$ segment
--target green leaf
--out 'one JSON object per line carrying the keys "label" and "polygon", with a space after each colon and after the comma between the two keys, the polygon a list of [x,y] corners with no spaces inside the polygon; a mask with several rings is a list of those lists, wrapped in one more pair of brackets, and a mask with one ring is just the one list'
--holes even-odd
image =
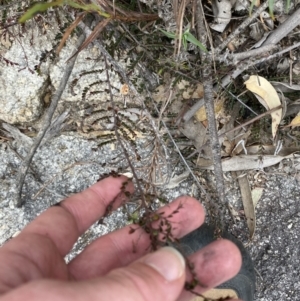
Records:
{"label": "green leaf", "polygon": [[249,15],[251,16],[253,9],[254,6],[257,1],[258,0],[252,0],[251,3],[249,11]]}
{"label": "green leaf", "polygon": [[208,52],[208,51],[205,46],[201,43],[189,32],[186,34],[185,35],[185,39],[196,46],[198,46],[202,51],[207,52]]}
{"label": "green leaf", "polygon": [[274,0],[269,0],[269,13],[272,19],[274,20]]}
{"label": "green leaf", "polygon": [[184,50],[187,50],[187,40],[186,35],[183,35],[182,38],[182,44],[184,48]]}
{"label": "green leaf", "polygon": [[286,8],[285,12],[288,13],[288,9],[289,11],[291,1],[289,0],[287,0],[286,3]]}
{"label": "green leaf", "polygon": [[49,8],[55,6],[59,6],[63,5],[63,0],[60,0],[52,2],[48,3],[37,3],[27,10],[25,14],[22,15],[18,21],[20,22],[18,23],[23,23],[30,19],[34,17],[37,13],[44,12]]}
{"label": "green leaf", "polygon": [[189,27],[184,31],[183,35],[185,35],[189,34],[190,27],[189,29]]}
{"label": "green leaf", "polygon": [[158,29],[168,37],[174,39],[176,38],[176,35],[173,33],[168,32],[163,30],[159,28]]}

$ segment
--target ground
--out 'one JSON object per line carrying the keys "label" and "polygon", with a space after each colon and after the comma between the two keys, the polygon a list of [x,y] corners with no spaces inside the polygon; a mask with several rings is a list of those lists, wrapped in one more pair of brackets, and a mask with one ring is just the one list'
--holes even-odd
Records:
{"label": "ground", "polygon": [[[109,24],[101,39],[96,40],[80,53],[54,115],[57,121],[46,135],[45,143],[36,152],[25,180],[22,195],[23,207],[16,208],[18,176],[21,164],[41,128],[53,96],[60,84],[70,55],[74,51],[79,35],[84,33],[88,36],[99,20],[95,19],[90,27],[84,26],[70,37],[57,57],[55,51],[62,35],[71,22],[60,10],[49,10],[47,17],[55,16],[62,22],[42,23],[39,15],[24,27],[14,27],[9,31],[4,27],[12,20],[4,19],[1,44],[0,103],[1,134],[0,139],[0,245],[19,233],[25,225],[50,206],[71,194],[81,191],[96,181],[102,174],[115,170],[121,173],[131,172],[119,142],[123,142],[139,176],[151,193],[155,192],[168,202],[180,195],[187,194],[194,196],[206,206],[208,216],[212,209],[211,203],[205,201],[205,196],[209,194],[213,202],[219,203],[216,185],[220,179],[212,170],[202,170],[203,166],[213,168],[212,158],[215,154],[210,147],[212,132],[207,131],[210,123],[203,111],[197,111],[196,117],[189,120],[180,119],[196,105],[200,103],[207,85],[204,81],[195,80],[202,69],[199,59],[199,50],[192,42],[178,57],[177,61],[173,60],[174,42],[156,30],[150,35],[146,26],[141,33],[132,25],[122,24],[122,30]],[[223,167],[236,158],[241,158],[246,170],[233,169],[231,163],[224,173],[226,197],[232,207],[233,219],[225,209],[222,219],[226,222],[230,232],[242,241],[251,255],[256,269],[257,285],[255,301],[300,300],[300,253],[298,245],[300,225],[299,220],[300,181],[297,152],[298,148],[299,132],[287,126],[299,112],[298,95],[299,87],[298,64],[299,54],[297,48],[272,59],[250,67],[253,58],[243,60],[241,64],[218,64],[214,76],[223,76],[221,85],[225,88],[225,79],[236,80],[225,92],[218,86],[215,91],[217,107],[214,112],[219,130]],[[257,113],[264,113],[264,108],[248,90],[247,97],[237,95],[245,91],[244,80],[239,76],[233,77],[235,70],[242,69],[268,79],[274,87],[279,85],[281,92],[273,90],[280,104],[287,107],[285,119],[280,121],[275,140],[271,130],[279,124],[264,116],[234,132],[234,137],[228,131],[254,117],[254,113],[239,104],[241,100]],[[75,256],[91,241],[130,222],[130,213],[140,204],[138,198],[95,225],[80,238],[67,260]],[[245,35],[236,36],[228,45],[228,49],[221,54],[223,62],[233,62],[237,59],[236,52],[246,54],[255,43],[251,29],[249,38]],[[263,193],[253,212],[244,209],[238,179],[247,175],[249,192],[261,187]],[[268,31],[281,49],[266,50],[267,56],[259,55],[264,59],[299,42],[293,28],[286,29],[286,38],[279,42],[275,31],[258,26],[259,36]],[[158,12],[167,31],[174,32],[176,28],[168,9],[167,0],[164,7],[159,7]],[[275,10],[275,28],[282,28],[282,17],[289,18],[298,9],[291,5],[289,15]],[[213,31],[212,38],[214,42],[223,39],[240,24],[232,21],[232,28],[226,28],[222,37]],[[256,218],[255,234],[250,238],[247,222],[252,217]],[[116,140],[114,131],[116,112],[120,139]],[[153,197],[153,208],[163,205],[163,201]],[[120,32],[127,33],[130,37],[124,40]],[[272,164],[264,165],[267,159],[273,160]],[[253,206],[251,197],[246,201]],[[272,76],[276,77],[277,84],[272,81]],[[179,155],[179,151],[183,153],[184,161]],[[294,92],[287,95],[285,89]],[[266,110],[272,109],[267,102]],[[256,18],[259,25],[263,19]],[[1,5],[10,1],[0,1]],[[252,161],[246,161],[252,155]],[[132,28],[137,36],[132,35]],[[194,27],[191,32],[196,35]]]}

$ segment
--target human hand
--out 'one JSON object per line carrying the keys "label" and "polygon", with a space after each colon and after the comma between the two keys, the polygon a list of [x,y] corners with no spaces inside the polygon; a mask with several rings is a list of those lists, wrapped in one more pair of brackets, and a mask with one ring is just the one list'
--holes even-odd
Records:
{"label": "human hand", "polygon": [[[108,177],[82,192],[74,195],[61,202],[59,206],[52,207],[44,212],[26,227],[18,236],[7,243],[0,250],[0,301],[26,300],[35,301],[75,301],[96,300],[165,301],[186,300],[192,296],[183,291],[184,283],[190,280],[191,276],[185,268],[184,260],[178,251],[169,247],[148,254],[150,242],[149,237],[142,228],[129,235],[130,226],[121,229],[99,238],[92,243],[69,264],[65,264],[64,257],[69,252],[79,236],[83,234],[91,225],[104,215],[108,207],[115,209],[121,205],[126,198],[121,188],[127,177]],[[197,289],[197,293],[202,293],[206,290],[226,281],[238,273],[241,263],[241,256],[237,247],[229,241],[221,239],[212,243],[191,256],[190,261],[194,264],[197,277],[204,286]],[[188,196],[184,196],[177,199],[170,204],[160,209],[166,215],[176,209],[179,204],[183,205],[179,212],[168,219],[172,224],[172,233],[174,237],[180,238],[197,228],[203,223],[205,214],[202,205],[196,200]],[[131,181],[125,189],[132,193],[134,189]]]}

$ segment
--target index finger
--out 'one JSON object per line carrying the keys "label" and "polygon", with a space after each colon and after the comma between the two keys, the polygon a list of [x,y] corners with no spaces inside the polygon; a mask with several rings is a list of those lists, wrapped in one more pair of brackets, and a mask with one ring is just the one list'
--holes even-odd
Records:
{"label": "index finger", "polygon": [[100,181],[83,191],[72,196],[61,202],[59,206],[52,207],[47,210],[38,217],[24,229],[18,238],[21,239],[23,233],[27,233],[38,234],[50,238],[62,256],[64,256],[69,252],[79,236],[85,232],[90,226],[109,211],[117,208],[124,203],[126,199],[125,192],[132,193],[134,189],[132,181],[123,175],[116,177],[110,177]]}

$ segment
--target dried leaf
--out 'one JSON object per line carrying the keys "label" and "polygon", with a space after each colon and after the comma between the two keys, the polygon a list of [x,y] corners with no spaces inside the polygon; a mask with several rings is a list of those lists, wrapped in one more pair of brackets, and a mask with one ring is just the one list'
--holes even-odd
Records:
{"label": "dried leaf", "polygon": [[[259,144],[261,145],[257,145],[247,146],[246,148],[248,156],[249,155],[261,155],[259,154],[268,155],[274,155],[277,150],[276,151],[276,146],[270,145],[263,145]],[[285,157],[286,156],[292,155],[293,153],[300,152],[300,147],[288,147],[282,146],[284,147],[281,147],[277,154],[278,155]]]}
{"label": "dried leaf", "polygon": [[[224,172],[231,171],[251,170],[256,169],[262,169],[276,164],[282,161],[283,159],[292,157],[294,154],[286,156],[260,155],[243,155],[227,158],[222,160],[222,168]],[[208,160],[201,158],[197,161],[197,165],[202,169],[213,170],[213,165],[211,160]]]}
{"label": "dried leaf", "polygon": [[[247,89],[254,93],[262,105],[268,110],[275,108],[281,105],[280,99],[276,91],[269,81],[262,77],[253,75],[245,82]],[[272,120],[272,135],[274,139],[280,122],[282,118],[282,109],[279,109],[271,114]]]}
{"label": "dried leaf", "polygon": [[294,118],[288,126],[287,124],[287,127],[291,126],[293,127],[300,126],[300,111]]}
{"label": "dried leaf", "polygon": [[263,37],[265,32],[262,24],[260,23],[262,22],[256,22],[249,25],[250,31],[249,33],[250,37],[259,43]]}
{"label": "dried leaf", "polygon": [[[214,109],[216,120],[218,117],[218,116],[224,108],[224,98],[222,98],[215,102]],[[205,112],[205,107],[203,106],[195,113],[195,117],[199,122],[203,122],[203,121],[207,120],[206,111]]]}
{"label": "dried leaf", "polygon": [[252,198],[251,190],[247,176],[247,174],[242,175],[241,172],[236,171],[236,175],[238,176],[238,180],[240,188],[242,199],[244,210],[250,235],[250,239],[252,239],[255,231],[256,223],[255,210]]}
{"label": "dried leaf", "polygon": [[[247,0],[237,0],[235,3],[234,7],[234,11],[239,15],[242,15],[243,14],[246,9],[247,11],[250,5],[249,1]],[[258,5],[259,7],[260,1],[261,0],[257,0],[256,2]]]}
{"label": "dried leaf", "polygon": [[257,187],[255,188],[251,191],[252,199],[254,207],[255,208],[263,193],[264,189],[260,187]]}

